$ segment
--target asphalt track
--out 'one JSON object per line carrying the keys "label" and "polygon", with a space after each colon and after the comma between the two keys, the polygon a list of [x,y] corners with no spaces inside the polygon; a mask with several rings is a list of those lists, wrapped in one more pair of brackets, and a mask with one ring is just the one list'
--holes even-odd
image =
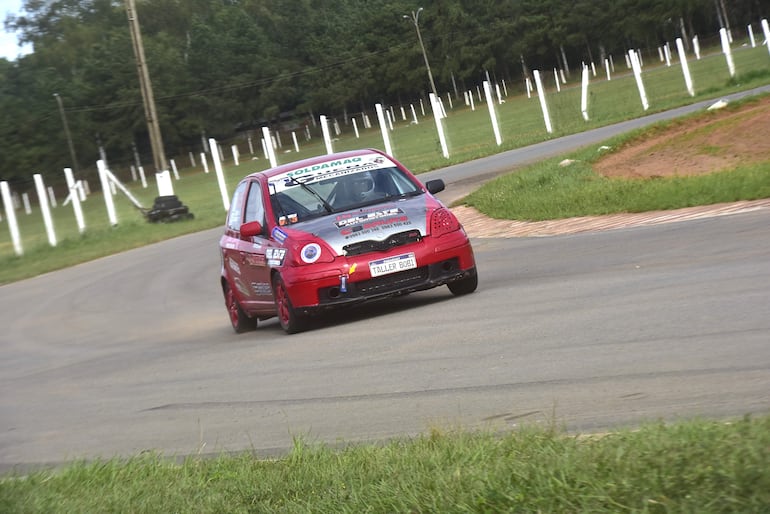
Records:
{"label": "asphalt track", "polygon": [[[476,294],[455,299],[444,287],[323,318],[310,332],[287,337],[273,320],[253,332],[236,336],[229,327],[218,283],[218,229],[174,239],[0,288],[0,473],[83,458],[130,456],[149,449],[173,456],[249,450],[266,457],[286,451],[297,437],[339,445],[422,433],[432,427],[509,429],[524,424],[552,424],[573,431],[597,431],[647,422],[699,416],[718,419],[770,410],[770,214],[760,211],[694,221],[570,236],[474,240],[481,282]],[[447,195],[495,174],[507,158],[507,168],[597,141],[631,127],[626,124],[566,138],[431,173],[426,179],[441,176],[449,183]]]}

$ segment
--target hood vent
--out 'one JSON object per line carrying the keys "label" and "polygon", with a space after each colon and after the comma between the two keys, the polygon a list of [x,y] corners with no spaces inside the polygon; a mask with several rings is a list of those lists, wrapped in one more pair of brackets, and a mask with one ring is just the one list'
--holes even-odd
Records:
{"label": "hood vent", "polygon": [[370,240],[361,241],[345,245],[343,248],[345,255],[350,256],[359,255],[372,252],[383,251],[387,251],[393,248],[420,241],[422,237],[418,229],[394,234],[382,241]]}

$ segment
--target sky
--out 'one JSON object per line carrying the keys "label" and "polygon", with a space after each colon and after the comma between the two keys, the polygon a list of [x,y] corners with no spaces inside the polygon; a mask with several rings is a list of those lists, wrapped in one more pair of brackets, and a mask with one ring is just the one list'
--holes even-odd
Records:
{"label": "sky", "polygon": [[29,53],[32,49],[28,47],[22,49],[18,47],[17,38],[15,33],[10,33],[5,31],[4,22],[8,14],[18,14],[21,10],[22,0],[0,0],[0,56],[10,60],[15,60],[21,54]]}

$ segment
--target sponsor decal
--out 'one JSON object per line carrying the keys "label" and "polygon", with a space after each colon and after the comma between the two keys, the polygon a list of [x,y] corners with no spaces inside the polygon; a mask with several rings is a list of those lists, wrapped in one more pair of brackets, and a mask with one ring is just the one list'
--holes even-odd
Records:
{"label": "sponsor decal", "polygon": [[300,256],[303,262],[310,264],[314,263],[320,258],[321,254],[321,247],[316,243],[311,243],[304,246],[301,251]]}
{"label": "sponsor decal", "polygon": [[282,248],[267,248],[266,251],[267,266],[273,267],[282,266],[283,264],[286,253],[286,249]]}
{"label": "sponsor decal", "polygon": [[348,275],[351,275],[355,273],[357,267],[357,263],[353,263],[350,267],[348,273]]}
{"label": "sponsor decal", "polygon": [[387,209],[369,212],[361,215],[354,215],[350,214],[346,215],[338,216],[335,224],[339,229],[359,224],[364,224],[373,220],[403,214],[402,210],[396,207]]}
{"label": "sponsor decal", "polygon": [[282,230],[278,227],[274,227],[272,231],[272,236],[277,242],[282,243],[287,239],[288,235]]}
{"label": "sponsor decal", "polygon": [[400,227],[404,227],[412,224],[408,217],[404,215],[387,218],[375,219],[356,226],[342,228],[339,233],[347,239],[356,238],[365,235],[375,233],[380,231]]}
{"label": "sponsor decal", "polygon": [[272,295],[272,289],[269,283],[263,282],[252,282],[251,286],[253,291],[255,295],[261,296],[266,295]]}

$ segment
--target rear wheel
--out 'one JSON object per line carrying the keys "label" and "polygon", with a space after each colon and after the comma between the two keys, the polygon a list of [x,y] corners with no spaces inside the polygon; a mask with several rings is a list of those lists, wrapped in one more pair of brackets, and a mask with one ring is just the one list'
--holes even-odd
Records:
{"label": "rear wheel", "polygon": [[237,333],[241,333],[256,329],[257,325],[257,318],[249,318],[240,306],[230,285],[226,283],[224,293],[226,306],[233,329]]}
{"label": "rear wheel", "polygon": [[306,317],[300,314],[294,309],[283,281],[279,275],[275,275],[273,282],[274,295],[277,313],[281,326],[288,334],[292,334],[303,331],[306,327],[307,323]]}
{"label": "rear wheel", "polygon": [[448,283],[447,285],[452,294],[459,296],[469,294],[473,292],[477,289],[478,281],[478,277],[474,268],[472,275],[466,277],[462,279]]}

